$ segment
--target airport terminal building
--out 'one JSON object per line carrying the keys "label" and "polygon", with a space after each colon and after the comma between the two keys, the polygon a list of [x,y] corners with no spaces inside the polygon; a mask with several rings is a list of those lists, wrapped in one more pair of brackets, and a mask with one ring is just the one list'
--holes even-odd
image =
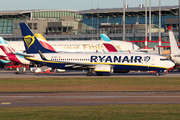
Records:
{"label": "airport terminal building", "polygon": [[[123,40],[123,8],[119,8],[103,9],[98,8],[96,9],[84,10],[80,11],[72,10],[41,10],[7,11],[0,11],[0,35],[6,40],[13,41],[22,40],[21,32],[19,25],[20,22],[25,22],[34,33],[41,33],[48,40],[100,40],[100,33],[105,33],[113,40]],[[125,39],[127,41],[131,41],[141,47],[144,47],[145,33],[145,8],[142,4],[137,7],[130,7],[126,5],[125,14],[125,26],[126,30]],[[179,32],[178,34],[179,28],[179,6],[161,6],[161,36],[162,46],[168,46],[169,38],[167,26],[172,26],[176,39],[178,40]],[[152,17],[151,18],[151,24],[152,40],[157,42],[148,42],[148,47],[158,46],[159,34],[159,7],[152,7],[151,10]],[[148,12],[147,23],[149,27],[149,10]],[[147,33],[150,31],[148,26]]]}

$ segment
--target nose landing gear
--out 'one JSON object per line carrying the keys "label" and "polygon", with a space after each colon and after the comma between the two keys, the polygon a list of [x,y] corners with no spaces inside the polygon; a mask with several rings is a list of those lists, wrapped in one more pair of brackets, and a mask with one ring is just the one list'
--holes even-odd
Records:
{"label": "nose landing gear", "polygon": [[156,72],[156,76],[160,76],[160,73],[158,72]]}

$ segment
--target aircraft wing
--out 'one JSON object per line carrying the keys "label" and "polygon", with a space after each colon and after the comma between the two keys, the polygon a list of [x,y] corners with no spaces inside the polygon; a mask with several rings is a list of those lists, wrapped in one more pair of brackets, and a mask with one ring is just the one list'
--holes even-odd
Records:
{"label": "aircraft wing", "polygon": [[[61,61],[55,61],[57,62],[66,64],[66,67],[81,68],[95,68],[95,66],[96,65],[87,63],[77,62],[69,62],[65,61],[67,62]],[[53,60],[50,60],[46,59],[46,58],[40,50],[39,53],[39,54],[42,60],[51,62]]]}
{"label": "aircraft wing", "polygon": [[34,57],[34,55],[31,55],[19,53],[10,53],[8,54],[20,55],[18,56],[30,57]]}
{"label": "aircraft wing", "polygon": [[81,68],[95,68],[95,65],[94,64],[84,63],[71,62],[67,62],[59,61],[60,62],[66,64],[66,67]]}

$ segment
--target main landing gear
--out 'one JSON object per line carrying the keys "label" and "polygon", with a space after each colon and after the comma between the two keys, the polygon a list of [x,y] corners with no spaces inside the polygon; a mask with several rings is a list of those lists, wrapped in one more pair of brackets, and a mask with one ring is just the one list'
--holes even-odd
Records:
{"label": "main landing gear", "polygon": [[87,71],[87,76],[93,76],[93,72],[92,69],[89,69],[88,73]]}
{"label": "main landing gear", "polygon": [[160,76],[160,73],[158,72],[156,72],[156,76]]}

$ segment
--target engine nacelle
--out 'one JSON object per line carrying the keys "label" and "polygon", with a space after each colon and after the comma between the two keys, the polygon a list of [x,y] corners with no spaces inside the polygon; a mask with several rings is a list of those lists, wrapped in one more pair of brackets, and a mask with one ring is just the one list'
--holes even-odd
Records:
{"label": "engine nacelle", "polygon": [[109,74],[113,73],[113,67],[110,65],[97,65],[95,69],[96,74],[99,75],[105,74]]}

